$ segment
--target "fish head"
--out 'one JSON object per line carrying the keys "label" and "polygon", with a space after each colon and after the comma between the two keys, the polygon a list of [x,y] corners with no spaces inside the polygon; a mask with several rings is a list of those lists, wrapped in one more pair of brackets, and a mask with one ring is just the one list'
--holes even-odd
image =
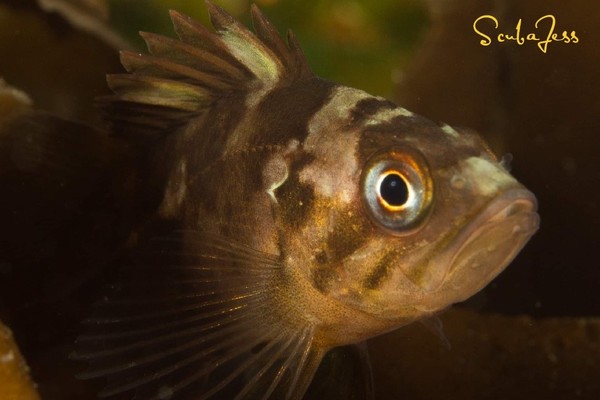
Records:
{"label": "fish head", "polygon": [[327,300],[333,299],[347,308],[392,323],[394,327],[434,313],[469,297],[481,289],[507,266],[538,228],[539,220],[535,196],[507,171],[477,134],[427,120],[388,101],[354,89],[338,87],[333,90],[329,101],[308,123],[308,134],[302,146],[306,156],[280,190],[285,243],[283,252],[287,263]]}

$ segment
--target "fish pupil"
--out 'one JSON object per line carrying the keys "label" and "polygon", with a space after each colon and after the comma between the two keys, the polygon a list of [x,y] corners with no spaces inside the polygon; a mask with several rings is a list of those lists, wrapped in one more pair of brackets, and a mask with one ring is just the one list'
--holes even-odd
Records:
{"label": "fish pupil", "polygon": [[402,206],[408,201],[409,191],[406,181],[398,174],[394,173],[388,175],[381,181],[380,188],[380,194],[382,199],[392,206]]}

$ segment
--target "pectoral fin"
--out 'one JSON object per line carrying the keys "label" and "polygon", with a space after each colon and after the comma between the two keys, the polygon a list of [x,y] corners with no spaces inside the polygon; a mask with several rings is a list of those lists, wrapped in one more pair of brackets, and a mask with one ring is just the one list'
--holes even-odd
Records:
{"label": "pectoral fin", "polygon": [[135,399],[301,399],[321,359],[321,353],[313,347],[313,326],[295,326],[282,322],[274,307],[280,266],[278,257],[255,250],[227,238],[210,234],[184,231],[152,240],[133,257],[120,282],[111,287],[104,300],[96,305],[93,317],[84,322],[89,331],[79,338],[73,358],[90,362],[90,368],[81,378],[105,377],[109,382],[99,397],[109,397],[126,393],[135,394]]}

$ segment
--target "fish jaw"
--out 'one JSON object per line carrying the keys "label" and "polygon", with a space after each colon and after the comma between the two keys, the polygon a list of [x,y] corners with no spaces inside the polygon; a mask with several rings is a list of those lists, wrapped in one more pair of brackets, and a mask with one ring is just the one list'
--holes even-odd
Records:
{"label": "fish jaw", "polygon": [[540,219],[537,213],[537,202],[535,196],[523,186],[519,185],[505,190],[491,201],[473,220],[462,229],[444,252],[430,262],[430,268],[447,269],[447,274],[434,288],[431,284],[422,288],[430,294],[423,296],[424,303],[417,308],[427,312],[442,309],[454,303],[466,300],[485,286],[507,267],[538,229]]}
{"label": "fish jaw", "polygon": [[412,280],[430,297],[435,298],[439,303],[434,307],[444,307],[455,302],[464,300],[482,288],[505,268],[537,230],[539,226],[539,217],[537,213],[537,201],[534,195],[515,179],[495,160],[486,156],[481,155],[477,157],[468,157],[458,162],[451,176],[447,175],[442,180],[450,199],[447,203],[439,206],[450,210],[453,203],[466,199],[473,204],[471,210],[465,210],[463,219],[458,218],[444,236],[429,251],[433,256],[426,261],[415,263],[421,272],[420,278]]}

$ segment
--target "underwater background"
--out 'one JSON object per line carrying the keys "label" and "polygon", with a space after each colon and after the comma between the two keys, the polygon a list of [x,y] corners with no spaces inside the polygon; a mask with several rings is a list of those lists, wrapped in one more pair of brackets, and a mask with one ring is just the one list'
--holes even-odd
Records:
{"label": "underwater background", "polygon": [[[538,197],[542,227],[507,270],[474,298],[441,315],[450,349],[418,323],[369,341],[377,399],[600,399],[600,264],[596,250],[600,250],[600,3],[592,1],[519,0],[428,0],[334,1],[264,0],[256,2],[282,33],[289,27],[297,34],[316,75],[392,99],[408,109],[429,118],[475,129],[486,138],[497,155],[512,154],[512,173]],[[94,105],[94,98],[108,93],[104,74],[120,71],[117,47],[143,48],[137,30],[172,34],[167,9],[176,9],[207,22],[206,6],[197,0],[0,0],[0,79],[30,95],[36,108],[99,127],[104,123]],[[73,321],[80,317],[85,307],[70,296],[85,279],[83,261],[93,257],[100,266],[113,242],[73,244],[77,238],[110,232],[110,212],[97,213],[90,204],[54,205],[50,193],[26,200],[40,203],[40,214],[4,221],[0,237],[0,320],[12,329],[43,399],[88,399],[89,383],[75,380],[76,367],[63,360],[65,342],[78,334]],[[541,16],[554,15],[557,33],[576,31],[578,43],[551,42],[544,53],[535,42],[496,41],[484,47],[472,24],[482,14],[496,17],[499,27],[481,24],[492,37],[501,32],[513,34],[520,19],[522,33],[548,34],[548,24],[534,25]],[[77,210],[77,217],[66,225],[72,230],[48,239],[43,230],[63,217],[60,213],[49,218],[44,211],[53,206]],[[250,1],[215,1],[247,24]],[[358,398],[349,393],[344,398]]]}

